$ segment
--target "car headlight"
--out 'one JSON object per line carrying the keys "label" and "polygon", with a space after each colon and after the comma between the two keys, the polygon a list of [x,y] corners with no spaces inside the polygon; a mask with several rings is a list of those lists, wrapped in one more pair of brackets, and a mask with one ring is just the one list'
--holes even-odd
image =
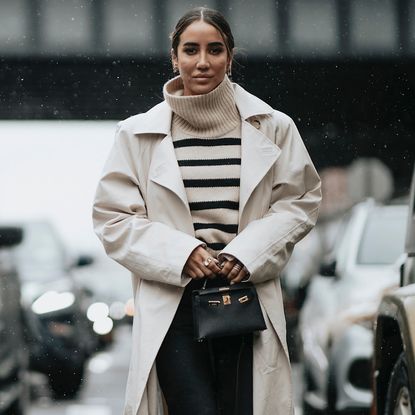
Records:
{"label": "car headlight", "polygon": [[44,314],[65,309],[73,305],[75,301],[75,295],[71,292],[67,292],[47,291],[34,301],[31,307],[34,313],[39,314]]}
{"label": "car headlight", "polygon": [[135,309],[134,304],[134,300],[133,298],[129,298],[125,305],[125,312],[128,317],[133,317],[134,315]]}
{"label": "car headlight", "polygon": [[93,324],[93,329],[96,334],[101,335],[105,335],[111,332],[113,328],[114,324],[112,319],[109,315],[110,310],[107,304],[102,302],[97,302],[92,304],[88,308],[87,313],[87,317]]}
{"label": "car headlight", "polygon": [[110,333],[113,328],[113,321],[110,317],[105,317],[105,318],[98,320],[96,320],[93,324],[93,330],[99,335],[105,335],[109,333]]}
{"label": "car headlight", "polygon": [[102,302],[95,302],[88,307],[87,314],[87,318],[92,322],[99,321],[97,320],[105,319],[109,314],[109,309],[108,305]]}
{"label": "car headlight", "polygon": [[122,301],[117,301],[112,303],[109,309],[109,316],[114,320],[122,320],[125,316],[126,315],[125,310],[125,305]]}

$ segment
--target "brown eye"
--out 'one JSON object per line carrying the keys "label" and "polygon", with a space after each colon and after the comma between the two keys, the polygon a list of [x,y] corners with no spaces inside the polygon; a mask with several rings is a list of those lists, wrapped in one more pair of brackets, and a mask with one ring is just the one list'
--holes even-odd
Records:
{"label": "brown eye", "polygon": [[192,55],[196,53],[196,48],[191,47],[187,47],[183,49],[183,52],[189,55]]}
{"label": "brown eye", "polygon": [[211,53],[214,55],[217,55],[223,52],[223,48],[219,47],[216,47],[211,49]]}

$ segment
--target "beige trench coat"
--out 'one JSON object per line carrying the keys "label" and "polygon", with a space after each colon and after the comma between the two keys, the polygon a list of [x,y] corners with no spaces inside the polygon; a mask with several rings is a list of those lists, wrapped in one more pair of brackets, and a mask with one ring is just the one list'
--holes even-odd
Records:
{"label": "beige trench coat", "polygon": [[[190,280],[181,273],[185,263],[192,250],[201,243],[195,237],[186,194],[171,139],[170,131],[172,112],[165,101],[146,112],[129,118],[119,124],[114,145],[106,164],[97,189],[93,215],[95,230],[102,242],[108,255],[132,272],[135,303],[135,316],[133,326],[133,341],[124,415],[160,415],[162,411],[155,361],[158,350],[171,323],[185,286]],[[280,272],[288,260],[294,246],[315,224],[321,197],[320,181],[293,121],[288,117],[247,92],[238,85],[234,85],[236,102],[242,120],[241,135],[241,167],[239,233],[223,251],[236,257],[249,269],[251,281],[256,285],[268,328],[254,337],[253,379],[254,383],[254,415],[288,415],[293,413],[291,374],[286,343],[286,330],[279,276]]]}

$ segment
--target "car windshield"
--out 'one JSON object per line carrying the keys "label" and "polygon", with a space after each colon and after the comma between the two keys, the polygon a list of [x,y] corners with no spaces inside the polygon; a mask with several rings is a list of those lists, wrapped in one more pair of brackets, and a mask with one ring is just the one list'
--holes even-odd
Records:
{"label": "car windshield", "polygon": [[404,251],[405,232],[407,216],[407,209],[404,207],[399,207],[383,207],[374,210],[368,219],[363,233],[358,252],[357,263],[363,265],[384,265],[393,264]]}
{"label": "car windshield", "polygon": [[47,223],[38,222],[40,223],[29,223],[24,225],[24,235],[22,243],[17,247],[16,252],[19,271],[23,280],[46,280],[55,278],[57,273],[63,270],[65,262],[65,253],[59,239],[55,233],[53,228]]}

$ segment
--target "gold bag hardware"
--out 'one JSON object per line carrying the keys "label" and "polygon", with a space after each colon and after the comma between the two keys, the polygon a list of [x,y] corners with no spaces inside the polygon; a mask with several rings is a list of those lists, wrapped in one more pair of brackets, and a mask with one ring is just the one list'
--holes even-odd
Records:
{"label": "gold bag hardware", "polygon": [[223,304],[226,305],[230,305],[231,303],[231,299],[230,295],[224,295],[222,296],[223,302]]}
{"label": "gold bag hardware", "polygon": [[249,301],[249,299],[247,295],[246,295],[242,297],[237,300],[241,303],[244,303],[248,301]]}
{"label": "gold bag hardware", "polygon": [[216,306],[220,305],[221,302],[218,300],[209,300],[208,303],[210,306]]}

